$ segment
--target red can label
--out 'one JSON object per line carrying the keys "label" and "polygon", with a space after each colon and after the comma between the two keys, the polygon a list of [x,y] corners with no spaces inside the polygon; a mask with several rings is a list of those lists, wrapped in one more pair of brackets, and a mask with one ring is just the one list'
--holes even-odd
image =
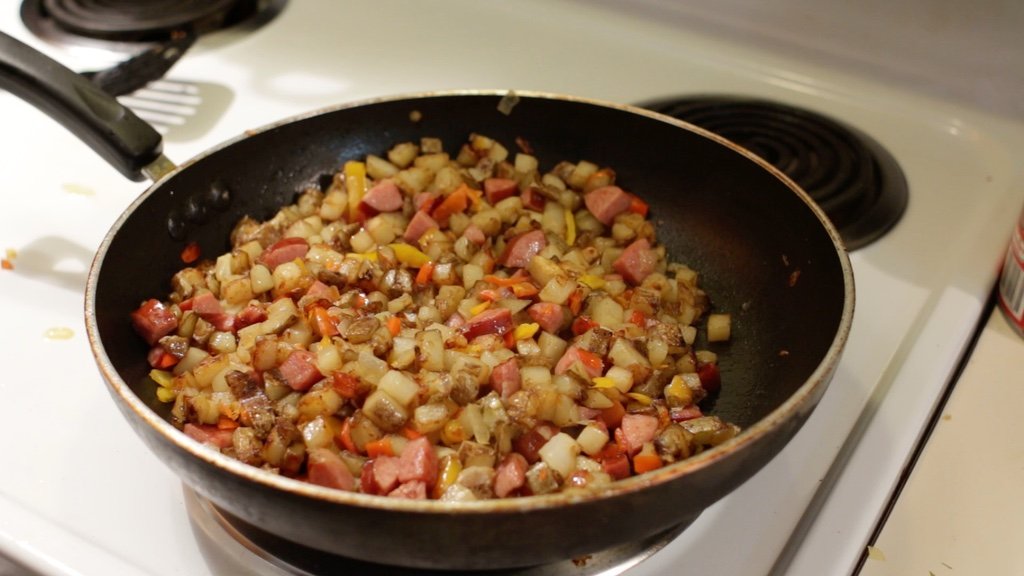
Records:
{"label": "red can label", "polygon": [[1007,317],[1018,332],[1024,335],[1024,211],[1021,216],[1013,233],[1011,239],[1004,262],[999,284],[999,299],[1000,305]]}

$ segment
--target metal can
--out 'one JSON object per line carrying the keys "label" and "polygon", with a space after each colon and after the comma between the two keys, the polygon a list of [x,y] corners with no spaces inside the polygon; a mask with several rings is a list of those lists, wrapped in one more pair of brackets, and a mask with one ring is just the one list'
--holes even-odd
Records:
{"label": "metal can", "polygon": [[1008,320],[1017,333],[1024,337],[1024,210],[1021,215],[1012,234],[1003,265],[998,288],[999,304]]}

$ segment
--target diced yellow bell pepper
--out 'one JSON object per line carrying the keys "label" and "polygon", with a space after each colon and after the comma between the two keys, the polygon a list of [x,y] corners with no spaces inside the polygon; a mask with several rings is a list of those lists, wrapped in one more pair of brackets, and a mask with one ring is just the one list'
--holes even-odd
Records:
{"label": "diced yellow bell pepper", "polygon": [[598,276],[593,275],[589,274],[584,274],[579,277],[578,280],[581,283],[594,290],[601,289],[606,283],[604,279]]}
{"label": "diced yellow bell pepper", "polygon": [[350,222],[356,221],[358,207],[366,192],[366,167],[363,162],[355,161],[347,161],[344,165],[343,170],[345,181],[345,185],[348,198],[348,218]]}
{"label": "diced yellow bell pepper", "polygon": [[484,301],[470,308],[470,312],[472,316],[476,316],[486,310],[491,306],[491,301]]}
{"label": "diced yellow bell pepper", "polygon": [[574,216],[571,210],[566,209],[564,212],[566,227],[566,241],[569,246],[573,246],[576,239],[576,224]]}
{"label": "diced yellow bell pepper", "polygon": [[676,375],[665,388],[663,393],[666,399],[671,405],[680,406],[687,406],[693,402],[693,392],[685,383],[681,376]]}
{"label": "diced yellow bell pepper", "polygon": [[445,423],[441,431],[441,439],[446,445],[453,446],[458,444],[466,439],[466,433],[461,423],[457,419],[452,419]]}
{"label": "diced yellow bell pepper", "polygon": [[434,489],[434,497],[439,498],[447,488],[455,484],[459,474],[462,470],[462,466],[459,458],[455,456],[451,456],[443,459],[442,460],[436,483]]}
{"label": "diced yellow bell pepper", "polygon": [[513,336],[515,340],[521,340],[533,337],[538,332],[540,327],[538,323],[524,323],[517,325],[513,332]]}
{"label": "diced yellow bell pepper", "polygon": [[367,260],[373,262],[377,261],[378,257],[377,252],[373,252],[355,253],[356,252],[346,254],[346,257],[350,257],[355,258],[361,260]]}
{"label": "diced yellow bell pepper", "polygon": [[167,371],[156,369],[152,369],[149,373],[149,377],[161,387],[164,388],[171,388],[173,381],[173,374]]}
{"label": "diced yellow bell pepper", "polygon": [[596,388],[605,389],[613,388],[616,386],[615,381],[611,378],[603,376],[592,378],[592,383]]}
{"label": "diced yellow bell pepper", "polygon": [[641,404],[646,406],[652,404],[652,399],[648,396],[644,394],[636,392],[632,392],[625,394],[629,397],[635,400]]}
{"label": "diced yellow bell pepper", "polygon": [[164,403],[168,403],[173,402],[176,400],[178,393],[177,391],[171,388],[161,386],[157,388],[156,393],[158,400]]}
{"label": "diced yellow bell pepper", "polygon": [[421,267],[430,261],[430,258],[424,253],[412,245],[401,243],[394,243],[388,245],[395,253],[396,258],[402,263],[415,268]]}

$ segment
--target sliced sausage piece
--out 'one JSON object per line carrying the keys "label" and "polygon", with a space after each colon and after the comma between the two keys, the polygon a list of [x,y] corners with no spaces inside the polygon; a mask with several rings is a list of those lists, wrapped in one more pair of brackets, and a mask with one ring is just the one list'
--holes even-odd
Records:
{"label": "sliced sausage piece", "polygon": [[244,327],[265,321],[268,317],[265,308],[257,304],[249,304],[236,315],[235,322],[235,328],[239,330]]}
{"label": "sliced sausage piece", "polygon": [[526,188],[521,195],[521,199],[524,207],[531,210],[539,212],[543,210],[546,204],[546,199],[537,188],[531,186]]}
{"label": "sliced sausage piece", "polygon": [[410,221],[403,236],[404,239],[409,242],[416,242],[424,233],[433,228],[439,228],[438,224],[426,211],[417,211]]}
{"label": "sliced sausage piece", "polygon": [[160,338],[169,334],[178,328],[178,320],[171,310],[158,300],[154,299],[148,299],[139,308],[130,314],[132,324],[136,331],[151,345],[155,345]]}
{"label": "sliced sausage piece", "polygon": [[576,344],[568,347],[563,355],[556,365],[554,371],[557,374],[561,374],[569,370],[577,363],[581,365],[588,376],[592,378],[602,376],[604,369],[603,359],[596,354],[587,350],[580,348]]}
{"label": "sliced sausage piece", "polygon": [[521,386],[521,380],[519,364],[517,358],[513,357],[495,366],[492,370],[490,378],[490,383],[492,387],[504,400],[519,390]]}
{"label": "sliced sausage piece", "polygon": [[229,331],[233,330],[235,322],[235,317],[225,312],[219,300],[210,292],[202,292],[191,299],[191,309],[203,319],[211,323],[218,331]]}
{"label": "sliced sausage piece", "polygon": [[517,184],[514,180],[506,178],[488,178],[483,181],[484,192],[488,202],[493,205],[506,198],[513,196],[518,190]]}
{"label": "sliced sausage piece", "polygon": [[643,280],[655,270],[657,262],[657,256],[646,238],[640,238],[631,243],[613,263],[613,268],[629,283],[636,285],[641,284]]}
{"label": "sliced sausage piece", "polygon": [[233,430],[223,430],[214,425],[197,425],[190,423],[185,423],[183,430],[186,435],[203,444],[209,444],[219,449],[228,447],[232,445]]}
{"label": "sliced sausage piece", "polygon": [[351,491],[355,489],[355,479],[351,472],[340,456],[327,448],[317,448],[309,452],[307,463],[308,481],[314,484],[342,490]]}
{"label": "sliced sausage piece", "polygon": [[627,478],[631,475],[631,470],[629,460],[627,454],[616,443],[609,443],[601,452],[597,458],[601,464],[604,471],[616,480]]}
{"label": "sliced sausage piece", "polygon": [[622,421],[618,430],[622,434],[616,434],[616,439],[623,449],[632,454],[638,452],[644,443],[652,441],[656,435],[659,425],[658,417],[648,414],[632,414],[628,413],[623,416]]}
{"label": "sliced sausage piece", "polygon": [[402,484],[388,494],[389,497],[398,498],[422,500],[427,498],[427,488],[426,483],[418,480],[413,480]]}
{"label": "sliced sausage piece", "polygon": [[263,264],[268,268],[272,270],[281,264],[292,261],[305,256],[309,249],[309,244],[304,238],[292,237],[288,237],[280,240],[263,251],[263,253],[258,257],[258,261]]}
{"label": "sliced sausage piece", "polygon": [[539,229],[535,229],[518,235],[509,240],[506,245],[505,249],[500,258],[499,263],[508,267],[517,268],[522,268],[528,265],[531,258],[542,250],[547,246],[547,242],[544,232]]}
{"label": "sliced sausage piece", "polygon": [[403,449],[399,457],[398,470],[398,479],[402,484],[414,480],[422,481],[426,486],[433,486],[436,481],[438,473],[438,458],[429,440],[425,437],[420,437],[408,442]]}
{"label": "sliced sausage piece", "polygon": [[518,453],[514,452],[508,454],[498,466],[496,471],[493,488],[495,496],[502,498],[519,489],[525,484],[525,472],[529,465],[525,457]]}
{"label": "sliced sausage piece", "polygon": [[483,244],[486,240],[486,236],[480,228],[474,224],[470,224],[464,231],[463,234],[469,241],[479,246]]}
{"label": "sliced sausage piece", "polygon": [[306,391],[323,377],[315,363],[317,357],[314,353],[304,350],[293,350],[278,369],[282,378],[293,389],[299,391]]}
{"label": "sliced sausage piece", "polygon": [[397,185],[391,180],[381,180],[368,190],[361,201],[362,204],[371,208],[377,212],[391,212],[401,209],[403,205],[403,200],[401,192]]}
{"label": "sliced sausage piece", "polygon": [[610,225],[617,215],[629,209],[632,202],[630,195],[617,186],[610,185],[597,188],[587,193],[584,197],[584,202],[588,210],[600,221],[606,225]]}
{"label": "sliced sausage piece", "polygon": [[567,317],[565,310],[561,305],[549,302],[539,302],[530,306],[527,311],[531,319],[539,325],[541,329],[553,334],[557,334],[566,325],[565,321]]}
{"label": "sliced sausage piece", "polygon": [[484,311],[471,318],[463,325],[459,328],[467,340],[471,340],[479,336],[487,334],[495,334],[502,335],[511,330],[513,327],[512,315],[510,310],[506,308],[492,308]]}
{"label": "sliced sausage piece", "polygon": [[[363,470],[363,475],[366,475],[371,482],[369,493],[378,494],[386,494],[393,490],[399,483],[399,458],[395,456],[380,455],[369,462]],[[364,491],[368,488],[364,486]]]}

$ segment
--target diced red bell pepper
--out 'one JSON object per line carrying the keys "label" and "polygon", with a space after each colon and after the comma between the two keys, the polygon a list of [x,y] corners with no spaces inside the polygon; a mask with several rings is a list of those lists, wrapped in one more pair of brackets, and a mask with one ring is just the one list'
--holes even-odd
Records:
{"label": "diced red bell pepper", "polygon": [[708,363],[699,367],[697,371],[702,387],[710,394],[719,390],[721,386],[721,380],[720,371],[718,365],[714,363]]}
{"label": "diced red bell pepper", "polygon": [[595,459],[601,463],[603,470],[613,478],[617,480],[626,478],[631,475],[631,470],[629,460],[625,451],[615,443],[612,442],[607,444],[597,455]]}

